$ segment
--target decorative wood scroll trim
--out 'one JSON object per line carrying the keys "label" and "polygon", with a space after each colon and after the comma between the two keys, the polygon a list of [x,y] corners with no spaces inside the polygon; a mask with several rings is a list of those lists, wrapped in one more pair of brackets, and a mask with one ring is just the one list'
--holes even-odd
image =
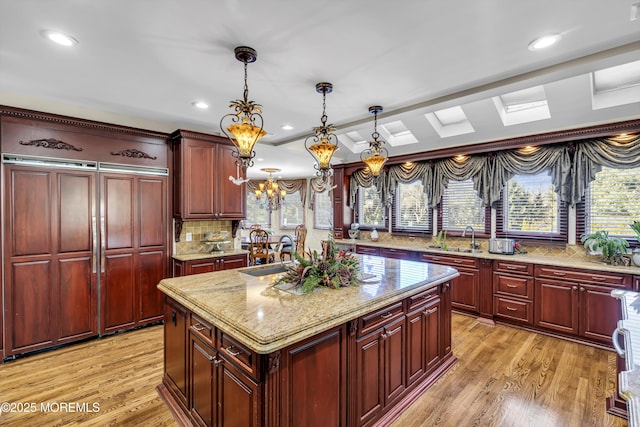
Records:
{"label": "decorative wood scroll trim", "polygon": [[233,220],[231,221],[232,227],[232,237],[235,238],[237,237],[237,232],[239,228],[240,222],[240,220]]}
{"label": "decorative wood scroll trim", "polygon": [[142,151],[135,149],[125,149],[127,150],[123,150],[115,152],[111,152],[111,155],[117,156],[121,156],[133,158],[139,158],[155,160],[158,158],[154,156],[151,156],[148,154]]}
{"label": "decorative wood scroll trim", "polygon": [[176,218],[175,221],[175,243],[180,242],[180,237],[183,226],[183,220],[178,218]]}
{"label": "decorative wood scroll trim", "polygon": [[271,374],[275,373],[279,370],[280,366],[281,353],[282,352],[279,351],[269,354],[268,359],[268,372]]}
{"label": "decorative wood scroll trim", "polygon": [[71,144],[52,138],[47,138],[45,139],[38,139],[27,141],[19,141],[20,146],[21,145],[39,147],[51,149],[81,151],[84,149],[76,147]]}

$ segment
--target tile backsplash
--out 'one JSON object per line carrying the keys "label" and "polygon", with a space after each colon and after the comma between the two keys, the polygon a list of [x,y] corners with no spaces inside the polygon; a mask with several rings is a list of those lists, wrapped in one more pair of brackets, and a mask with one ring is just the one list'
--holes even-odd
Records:
{"label": "tile backsplash", "polygon": [[[227,231],[229,236],[229,243],[221,245],[221,248],[225,250],[234,248],[235,243],[232,234],[232,224],[230,220],[220,220],[216,221],[185,221],[180,235],[180,241],[175,243],[175,255],[181,255],[210,252],[213,249],[211,245],[200,243],[204,240],[207,233],[218,233],[223,231]],[[188,242],[186,240],[187,233],[192,233],[192,241]]]}

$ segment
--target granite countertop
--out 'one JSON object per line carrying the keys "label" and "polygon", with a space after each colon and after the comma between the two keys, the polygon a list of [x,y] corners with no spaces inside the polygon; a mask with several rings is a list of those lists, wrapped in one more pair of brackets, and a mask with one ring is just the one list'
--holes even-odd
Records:
{"label": "granite countertop", "polygon": [[624,338],[624,356],[626,370],[619,372],[618,383],[618,393],[627,401],[629,426],[640,426],[640,293],[630,291],[614,290],[611,295],[621,300],[622,310],[622,319],[618,321],[618,328],[614,335],[620,330]]}
{"label": "granite countertop", "polygon": [[218,252],[196,253],[192,254],[172,255],[173,259],[180,261],[187,261],[207,259],[240,254],[244,255],[248,254],[248,250],[234,249],[230,249],[223,252]]}
{"label": "granite countertop", "polygon": [[457,277],[459,273],[451,267],[414,261],[390,259],[366,255],[357,255],[365,281],[359,285],[336,290],[323,288],[306,295],[298,295],[272,287],[271,283],[278,273],[262,276],[248,275],[246,271],[274,267],[271,265],[245,268],[166,279],[159,282],[158,289],[188,309],[236,339],[257,353],[267,354],[378,309]]}
{"label": "granite countertop", "polygon": [[507,255],[490,253],[486,250],[474,253],[458,252],[450,250],[446,251],[433,248],[421,247],[415,244],[399,242],[383,241],[374,242],[369,240],[359,239],[335,239],[336,243],[346,245],[359,245],[384,248],[400,249],[428,253],[457,256],[463,256],[482,259],[500,260],[538,264],[561,267],[566,267],[605,272],[632,274],[640,275],[640,267],[634,266],[614,266],[595,259],[593,260],[588,260],[565,257],[522,254]]}

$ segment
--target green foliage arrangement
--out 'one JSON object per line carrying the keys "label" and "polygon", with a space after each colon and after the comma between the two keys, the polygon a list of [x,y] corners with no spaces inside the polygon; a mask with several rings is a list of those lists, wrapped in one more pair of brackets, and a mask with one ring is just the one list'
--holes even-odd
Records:
{"label": "green foliage arrangement", "polygon": [[358,278],[359,268],[358,261],[355,255],[342,251],[335,251],[334,245],[329,245],[324,256],[320,256],[316,250],[308,252],[309,259],[305,258],[294,252],[294,255],[297,262],[287,267],[287,271],[278,279],[273,282],[272,286],[285,283],[296,287],[300,287],[303,293],[308,293],[319,287],[327,287],[336,289],[358,284]]}
{"label": "green foliage arrangement", "polygon": [[602,250],[602,254],[606,259],[610,261],[615,257],[626,253],[626,249],[629,247],[629,243],[625,239],[609,236],[609,232],[605,230],[601,230],[581,237],[581,241],[586,249],[593,251]]}
{"label": "green foliage arrangement", "polygon": [[640,221],[633,221],[633,223],[628,225],[630,226],[630,228],[634,231],[636,235],[636,239],[640,242]]}

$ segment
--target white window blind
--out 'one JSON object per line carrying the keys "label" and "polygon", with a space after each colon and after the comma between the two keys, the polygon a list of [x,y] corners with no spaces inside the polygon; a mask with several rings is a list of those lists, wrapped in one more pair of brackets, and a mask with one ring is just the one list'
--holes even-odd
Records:
{"label": "white window blind", "polygon": [[246,218],[244,222],[246,228],[250,227],[253,224],[260,224],[267,228],[271,226],[271,219],[268,211],[264,207],[260,207],[259,203],[256,198],[254,193],[247,191],[246,196]]}
{"label": "white window blind", "polygon": [[319,229],[331,229],[333,224],[333,202],[329,195],[331,194],[328,190],[321,193],[314,193],[315,200],[314,201],[314,228]]}
{"label": "white window blind", "polygon": [[358,221],[361,226],[378,227],[384,227],[384,209],[381,198],[375,187],[373,186],[367,188],[361,187],[358,188]]}
{"label": "white window blind", "polygon": [[300,224],[304,224],[304,210],[300,196],[300,192],[297,191],[286,195],[285,199],[280,208],[280,228],[294,228]]}
{"label": "white window blind", "polygon": [[427,196],[424,192],[422,183],[418,180],[411,183],[398,183],[395,196],[395,229],[428,229],[430,225],[430,209]]}
{"label": "white window blind", "polygon": [[485,228],[485,209],[482,205],[482,200],[478,197],[473,185],[473,179],[462,181],[450,180],[442,198],[440,206],[442,219],[442,229],[462,231],[470,224],[475,230],[483,231]]}
{"label": "white window blind", "polygon": [[603,167],[601,171],[596,174],[595,180],[591,182],[585,195],[586,209],[586,232],[590,233],[601,230],[607,230],[612,236],[631,238],[637,237],[629,226],[634,220],[640,220],[640,168],[626,169],[618,169]]}
{"label": "white window blind", "polygon": [[559,206],[550,176],[546,172],[535,175],[516,175],[509,180],[505,190],[504,231],[511,232],[539,234],[558,234],[560,229],[559,218]]}

